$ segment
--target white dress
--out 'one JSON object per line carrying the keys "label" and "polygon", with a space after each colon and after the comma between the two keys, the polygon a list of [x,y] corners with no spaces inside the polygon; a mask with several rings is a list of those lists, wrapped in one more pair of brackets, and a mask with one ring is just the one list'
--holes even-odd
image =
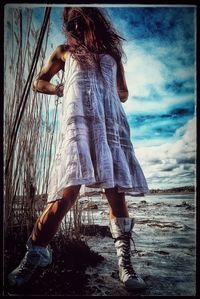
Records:
{"label": "white dress", "polygon": [[65,66],[65,77],[64,94],[62,102],[62,114],[60,117],[60,132],[56,155],[51,167],[48,188],[48,202],[62,198],[64,189],[69,186],[76,185],[84,185],[85,189],[90,188],[98,188],[103,189],[117,186],[119,192],[138,193],[144,193],[148,192],[148,186],[142,170],[135,156],[133,146],[130,140],[130,130],[125,113],[117,93],[116,82],[116,76],[117,66],[114,58],[107,54],[101,54],[100,64],[101,66],[101,73],[97,67],[90,67],[85,70],[81,69],[75,59],[70,54],[66,61]]}

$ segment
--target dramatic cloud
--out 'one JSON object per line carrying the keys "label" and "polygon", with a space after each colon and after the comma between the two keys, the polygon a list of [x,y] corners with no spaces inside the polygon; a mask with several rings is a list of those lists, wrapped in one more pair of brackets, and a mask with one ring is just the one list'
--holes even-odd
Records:
{"label": "dramatic cloud", "polygon": [[171,143],[163,143],[157,146],[141,147],[136,150],[136,155],[142,166],[145,174],[149,183],[152,188],[163,188],[176,186],[189,185],[193,185],[195,176],[195,167],[196,155],[195,151],[196,147],[196,116],[187,122],[184,126],[180,128],[175,131],[174,138],[176,138],[176,141]]}

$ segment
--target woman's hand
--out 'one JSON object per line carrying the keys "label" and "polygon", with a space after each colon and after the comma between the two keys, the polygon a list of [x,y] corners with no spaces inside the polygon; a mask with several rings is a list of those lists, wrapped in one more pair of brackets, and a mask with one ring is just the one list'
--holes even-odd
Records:
{"label": "woman's hand", "polygon": [[59,97],[63,97],[64,88],[64,84],[61,83],[57,85],[56,88],[56,95]]}

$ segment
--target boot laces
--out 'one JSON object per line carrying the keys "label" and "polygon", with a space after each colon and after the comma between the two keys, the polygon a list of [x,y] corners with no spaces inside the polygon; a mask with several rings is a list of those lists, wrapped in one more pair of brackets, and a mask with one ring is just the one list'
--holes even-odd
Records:
{"label": "boot laces", "polygon": [[36,265],[35,265],[29,261],[27,254],[26,254],[22,261],[21,262],[18,268],[18,274],[22,275],[22,276],[27,274],[27,272],[34,272],[35,268],[36,270]]}
{"label": "boot laces", "polygon": [[131,263],[131,255],[133,255],[133,254],[130,250],[130,239],[133,243],[134,247],[134,252],[138,253],[137,252],[134,240],[132,237],[131,232],[127,232],[129,233],[124,233],[124,234],[117,238],[115,238],[114,242],[118,241],[119,240],[123,240],[123,243],[121,248],[122,250],[122,266],[124,269],[125,273],[131,276],[137,277],[137,275]]}

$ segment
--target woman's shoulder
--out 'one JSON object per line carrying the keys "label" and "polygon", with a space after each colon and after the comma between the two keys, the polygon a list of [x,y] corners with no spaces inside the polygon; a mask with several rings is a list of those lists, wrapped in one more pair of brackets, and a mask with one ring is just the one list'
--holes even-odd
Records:
{"label": "woman's shoulder", "polygon": [[60,44],[62,45],[58,45],[55,50],[57,57],[61,59],[61,60],[65,62],[68,54],[69,52],[69,46],[65,44]]}

